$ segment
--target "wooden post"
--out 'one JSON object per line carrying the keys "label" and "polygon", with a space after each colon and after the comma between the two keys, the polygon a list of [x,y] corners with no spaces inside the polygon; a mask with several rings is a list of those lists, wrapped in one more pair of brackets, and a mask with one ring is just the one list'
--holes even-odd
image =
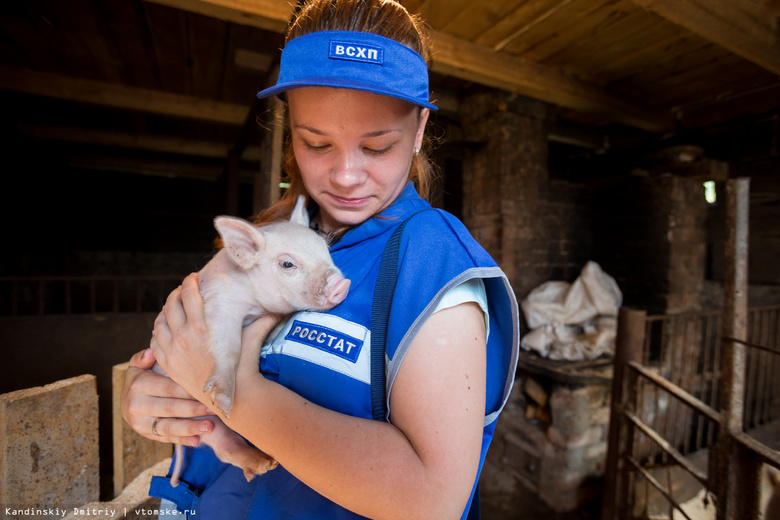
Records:
{"label": "wooden post", "polygon": [[267,194],[268,196],[267,203],[269,207],[276,203],[280,197],[280,184],[282,173],[282,167],[284,148],[284,130],[285,104],[278,97],[273,97],[274,117],[274,122],[272,128],[270,155],[270,162],[268,170],[268,187]]}
{"label": "wooden post", "polygon": [[172,444],[159,442],[143,437],[130,428],[123,418],[121,412],[120,399],[129,362],[112,366],[112,415],[113,437],[114,483],[114,493],[118,496],[130,482],[145,470],[172,454]]}
{"label": "wooden post", "polygon": [[[253,214],[257,214],[261,210],[269,207],[279,200],[279,184],[281,179],[284,142],[284,127],[285,105],[278,97],[274,96],[262,101],[266,104],[263,113],[264,129],[260,165],[260,171],[254,175],[253,204]],[[270,86],[276,83],[279,72],[279,66],[277,62],[271,69],[266,82],[266,86]]]}
{"label": "wooden post", "polygon": [[264,203],[268,196],[265,193],[267,186],[264,173],[263,173],[261,164],[261,169],[254,174],[253,179],[252,210],[252,215],[256,215],[266,207]]}
{"label": "wooden post", "polygon": [[608,448],[605,475],[605,490],[602,506],[601,520],[617,520],[625,518],[624,514],[628,495],[628,484],[626,462],[622,459],[631,448],[632,442],[631,428],[623,418],[623,411],[633,404],[628,401],[633,392],[627,391],[625,381],[628,375],[628,363],[632,361],[641,362],[646,332],[646,311],[621,308],[619,311],[612,388],[612,400],[609,429]]}

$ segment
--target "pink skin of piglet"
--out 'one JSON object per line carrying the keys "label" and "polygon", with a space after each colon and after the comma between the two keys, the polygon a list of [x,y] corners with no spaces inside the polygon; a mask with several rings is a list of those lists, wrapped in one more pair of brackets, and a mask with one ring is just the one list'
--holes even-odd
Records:
{"label": "pink skin of piglet", "polygon": [[[215,407],[229,418],[233,402],[236,373],[241,350],[241,333],[243,328],[261,316],[269,313],[283,315],[303,310],[324,311],[334,308],[346,298],[350,283],[332,262],[326,241],[309,227],[309,218],[301,195],[289,220],[257,227],[241,219],[230,217],[217,217],[214,224],[223,239],[223,247],[199,273],[199,288],[204,304],[204,315],[208,333],[207,348],[215,362],[214,372],[204,387]],[[263,453],[247,444],[241,436],[231,430],[217,417],[207,417],[215,424],[212,432],[200,435],[200,442],[210,445],[219,459],[243,469],[247,481],[273,468],[277,464]],[[176,463],[172,472],[171,485],[177,486],[181,476],[184,447],[176,444]],[[157,374],[166,375],[156,363],[153,369]]]}

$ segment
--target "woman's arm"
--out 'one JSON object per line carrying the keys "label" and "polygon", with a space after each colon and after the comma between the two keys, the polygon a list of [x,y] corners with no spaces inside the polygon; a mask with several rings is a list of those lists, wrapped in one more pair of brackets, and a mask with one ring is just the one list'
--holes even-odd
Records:
{"label": "woman's arm", "polygon": [[[481,446],[485,405],[486,367],[484,315],[476,304],[466,303],[435,313],[422,328],[410,348],[396,378],[391,396],[392,424],[347,416],[315,405],[289,390],[264,378],[256,371],[257,361],[241,359],[234,405],[228,425],[278,461],[289,471],[318,492],[356,513],[374,518],[459,518],[465,507],[477,473]],[[195,279],[188,277],[181,292],[166,303],[166,320],[158,320],[153,350],[164,369],[195,397],[206,400],[201,388],[209,376],[210,365],[202,345],[202,306]]]}

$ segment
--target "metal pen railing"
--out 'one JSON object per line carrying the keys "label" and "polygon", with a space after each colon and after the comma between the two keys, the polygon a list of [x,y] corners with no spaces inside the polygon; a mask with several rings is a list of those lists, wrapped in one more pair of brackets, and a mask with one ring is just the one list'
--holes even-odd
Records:
{"label": "metal pen railing", "polygon": [[38,316],[58,314],[62,315],[129,312],[152,312],[159,311],[169,293],[181,283],[183,276],[165,275],[153,276],[50,276],[28,277],[0,277],[0,316]]}

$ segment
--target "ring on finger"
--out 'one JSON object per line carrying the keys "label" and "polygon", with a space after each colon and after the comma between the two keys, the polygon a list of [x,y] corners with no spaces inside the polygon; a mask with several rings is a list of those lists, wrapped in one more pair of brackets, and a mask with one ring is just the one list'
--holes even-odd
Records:
{"label": "ring on finger", "polygon": [[161,419],[161,417],[157,417],[152,424],[152,433],[156,436],[160,436],[162,435],[157,432],[157,427],[158,423]]}

